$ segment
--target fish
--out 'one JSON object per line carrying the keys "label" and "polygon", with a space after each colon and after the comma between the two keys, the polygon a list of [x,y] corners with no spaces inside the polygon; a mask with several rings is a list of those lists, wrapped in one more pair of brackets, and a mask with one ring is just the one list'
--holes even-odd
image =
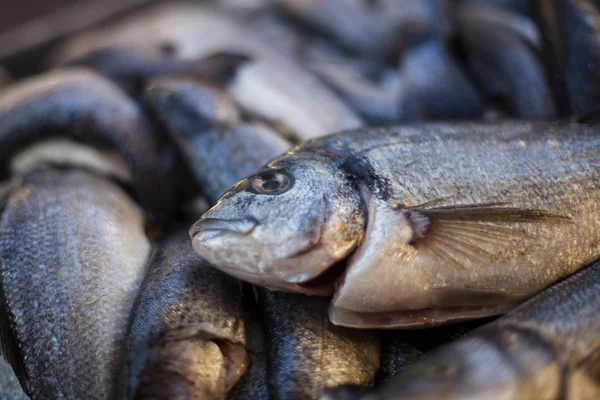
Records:
{"label": "fish", "polygon": [[280,3],[287,12],[304,22],[327,33],[344,46],[365,56],[381,55],[386,56],[394,56],[430,37],[450,28],[446,10],[447,1],[397,0],[364,1],[360,0],[326,0],[322,1],[304,0],[281,0]]}
{"label": "fish", "polygon": [[543,63],[546,67],[548,79],[550,83],[559,117],[570,117],[572,113],[568,90],[567,90],[565,70],[565,56],[564,37],[561,32],[561,10],[557,6],[561,0],[534,0],[532,3],[532,17],[536,23],[539,29],[542,41],[541,46],[541,54]]}
{"label": "fish", "polygon": [[220,270],[243,280],[275,290],[319,294],[333,293],[329,315],[333,324],[361,328],[415,328],[502,314],[554,283],[570,275],[600,257],[600,236],[598,186],[600,162],[596,155],[600,145],[600,137],[593,126],[564,122],[505,121],[492,123],[480,122],[433,123],[346,131],[296,146],[237,183],[189,229],[195,251]]}
{"label": "fish", "polygon": [[151,82],[146,89],[145,99],[152,109],[184,158],[204,196],[212,204],[239,179],[246,174],[263,166],[265,162],[277,156],[291,147],[291,143],[282,137],[267,125],[255,122],[242,122],[241,114],[230,95],[223,89],[197,81],[173,78],[162,78]]}
{"label": "fish", "polygon": [[380,352],[379,342],[376,332],[371,333],[334,326],[328,319],[328,300],[323,297],[307,297],[291,294],[273,292],[263,289],[257,289],[260,294],[258,302],[265,331],[267,360],[267,369],[270,380],[271,397],[278,399],[316,399],[322,391],[330,387],[352,384],[366,388],[373,385],[373,378],[379,366]]}
{"label": "fish", "polygon": [[468,69],[471,75],[476,78],[488,96],[501,98],[512,115],[520,118],[533,119],[553,119],[557,113],[546,71],[541,62],[540,55],[528,42],[531,34],[526,33],[535,28],[529,23],[526,29],[515,28],[524,25],[523,23],[514,23],[514,18],[526,21],[526,16],[514,15],[508,10],[489,4],[467,3],[457,8],[455,12],[457,39],[467,56]]}
{"label": "fish", "polygon": [[28,399],[12,369],[10,365],[7,363],[0,356],[0,398],[5,399],[12,399],[16,400],[19,399],[23,400]]}
{"label": "fish", "polygon": [[246,351],[242,301],[239,282],[213,268],[193,251],[185,230],[176,230],[160,242],[134,306],[126,341],[127,353],[121,375],[122,398],[138,399],[153,398],[222,399],[248,369],[248,356]]}
{"label": "fish", "polygon": [[270,399],[268,388],[269,382],[269,378],[267,374],[267,358],[265,344],[265,337],[264,328],[261,324],[253,287],[251,285],[241,282],[242,288],[242,302],[244,310],[244,315],[243,319],[245,328],[246,338],[246,347],[249,358],[249,365],[245,373],[239,380],[235,386],[228,392],[227,400],[263,399]]}
{"label": "fish", "polygon": [[460,398],[481,399],[592,399],[600,397],[600,383],[598,372],[600,352],[600,324],[597,315],[600,310],[600,263],[595,263],[534,297],[499,319],[478,329],[465,338],[449,344],[431,353],[422,361],[411,366],[394,380],[371,394],[365,394],[363,399],[456,399]]}
{"label": "fish", "polygon": [[[115,81],[132,92],[141,87],[143,88],[146,82],[154,77],[167,75],[172,76],[189,75],[211,81],[221,81],[225,82],[232,78],[237,68],[245,62],[249,61],[249,57],[242,54],[217,53],[197,60],[184,60],[170,59],[165,55],[165,59],[158,59],[142,54],[132,54],[129,49],[114,47],[96,50],[74,59],[68,61],[65,66],[84,67],[93,69]],[[168,47],[162,51],[168,53]]]}
{"label": "fish", "polygon": [[334,131],[360,127],[363,123],[359,116],[333,92],[293,59],[264,41],[249,27],[213,8],[200,5],[182,4],[158,5],[100,30],[84,33],[68,41],[56,51],[53,57],[53,65],[60,65],[100,49],[116,48],[159,60],[197,60],[217,52],[244,55],[252,59],[239,67],[227,87],[237,103],[248,114],[284,128],[291,140],[302,141],[325,135]]}
{"label": "fish", "polygon": [[[548,39],[551,55],[562,56],[561,60],[563,69],[557,71],[564,73],[568,96],[572,108],[573,116],[580,121],[596,118],[599,109],[598,104],[600,100],[600,87],[597,83],[600,76],[600,46],[597,41],[600,34],[600,9],[597,2],[590,0],[561,0],[542,5],[546,11],[548,29],[553,35]],[[558,15],[554,20],[550,17]]]}
{"label": "fish", "polygon": [[[153,131],[150,123],[138,104],[110,81],[89,70],[75,68],[51,71],[16,82],[3,89],[0,94],[0,169],[6,169],[15,156],[45,140],[58,139],[52,150],[48,150],[44,159],[59,161],[66,157],[71,160],[77,156],[80,165],[99,171],[94,160],[109,158],[115,161],[112,168],[108,162],[108,174],[127,179],[128,170],[132,179],[131,183],[141,203],[157,221],[166,221],[175,208],[176,198],[170,174],[170,154]],[[82,154],[82,144],[93,149]],[[45,152],[39,149],[32,152],[38,154]],[[104,153],[106,157],[100,156],[97,152]],[[40,159],[37,155],[32,159]]]}
{"label": "fish", "polygon": [[462,71],[457,62],[439,39],[433,39],[409,50],[403,55],[399,70],[400,79],[398,107],[401,121],[407,121],[441,119],[468,119],[481,117],[483,110],[482,102],[476,89]]}
{"label": "fish", "polygon": [[58,170],[49,168],[34,172],[22,178],[22,183],[10,192],[0,222],[0,353],[9,361],[27,394],[34,399],[82,398],[109,399],[116,395],[116,383],[129,316],[146,271],[151,245],[144,231],[145,219],[140,207],[117,185],[102,177],[78,170]]}
{"label": "fish", "polygon": [[[379,386],[389,381],[399,374],[402,370],[419,361],[424,357],[424,353],[408,340],[402,332],[396,331],[382,331],[380,334],[382,346],[380,367],[377,372],[376,377],[376,385]],[[419,333],[422,335],[427,335],[422,332]]]}
{"label": "fish", "polygon": [[[333,326],[328,321],[326,299],[266,292],[247,290],[243,300],[247,308],[244,319],[250,326],[247,330],[247,343],[252,344],[253,352],[249,348],[250,365],[247,377],[241,377],[239,386],[233,388],[230,394],[231,398],[263,398],[266,390],[274,398],[317,398],[319,391],[327,386],[351,382],[363,387],[371,387],[379,362],[379,342],[377,332],[358,332]],[[187,149],[190,156],[186,159],[197,178],[206,183],[203,193],[208,198],[216,198],[240,179],[268,162],[270,154],[284,152],[291,146],[287,141],[275,137],[252,135],[243,129],[234,129],[237,118],[222,93],[195,82],[165,79],[153,84],[147,92],[147,102],[157,113],[168,134],[180,141],[180,149]],[[262,326],[265,332],[257,332],[257,326]],[[298,353],[291,347],[298,345]],[[263,385],[267,379],[268,388]]]}

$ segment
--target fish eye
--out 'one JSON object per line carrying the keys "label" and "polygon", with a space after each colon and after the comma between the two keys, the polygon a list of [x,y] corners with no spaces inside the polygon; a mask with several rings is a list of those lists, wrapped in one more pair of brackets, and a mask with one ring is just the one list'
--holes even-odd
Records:
{"label": "fish eye", "polygon": [[292,176],[286,173],[278,171],[268,171],[253,177],[251,181],[251,191],[256,193],[272,195],[281,194],[287,191],[293,186],[294,180]]}

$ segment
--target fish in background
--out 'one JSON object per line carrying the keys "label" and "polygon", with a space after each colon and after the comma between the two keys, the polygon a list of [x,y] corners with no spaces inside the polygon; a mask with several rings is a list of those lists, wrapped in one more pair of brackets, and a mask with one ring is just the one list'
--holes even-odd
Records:
{"label": "fish in background", "polygon": [[[228,90],[236,101],[247,114],[275,125],[290,138],[297,141],[303,141],[337,131],[362,126],[362,120],[339,97],[293,59],[259,38],[253,31],[242,22],[214,8],[195,4],[178,3],[153,7],[98,31],[85,33],[65,43],[54,55],[54,65],[60,65],[80,59],[91,53],[102,50],[109,54],[113,48],[135,54],[137,60],[154,60],[159,63],[168,60],[198,60],[216,53],[238,54],[251,59],[236,69],[235,77],[228,83]],[[142,64],[140,74],[144,74],[149,67]],[[94,66],[88,62],[86,66]]]}
{"label": "fish in background", "polygon": [[[6,175],[12,170],[17,173],[31,170],[46,163],[75,166],[116,178],[134,187],[135,194],[147,211],[159,222],[167,221],[175,206],[175,195],[172,183],[169,153],[154,132],[140,106],[109,80],[91,71],[82,69],[65,69],[45,73],[12,84],[0,91],[0,168]],[[21,152],[19,160],[12,156]],[[9,161],[14,161],[14,165],[8,165]]]}
{"label": "fish in background", "polygon": [[342,132],[299,145],[237,183],[189,229],[195,250],[217,268],[240,279],[275,290],[333,296],[329,317],[334,324],[362,328],[417,328],[505,313],[536,293],[579,270],[600,256],[599,200],[597,191],[600,167],[597,155],[600,139],[595,128],[581,124],[515,121],[498,123],[472,122],[423,124]]}
{"label": "fish in background", "polygon": [[574,117],[580,120],[595,120],[600,99],[600,87],[598,83],[600,76],[600,46],[597,41],[600,34],[599,22],[600,18],[600,9],[597,2],[590,0],[554,0],[546,2],[536,1],[537,5],[540,11],[539,21],[546,34],[546,50],[550,58],[556,58],[553,64],[555,79],[558,85],[566,84],[568,96]]}
{"label": "fish in background", "polygon": [[557,112],[549,82],[539,49],[539,32],[533,22],[528,18],[492,4],[478,2],[464,4],[455,9],[456,27],[459,44],[464,50],[469,72],[483,88],[488,97],[498,97],[508,108],[509,114],[520,118],[551,119],[557,117]]}
{"label": "fish in background", "polygon": [[22,182],[9,193],[0,222],[0,333],[1,354],[10,362],[25,391],[34,399],[83,398],[108,399],[116,394],[116,385],[127,323],[137,293],[144,277],[151,246],[144,230],[144,214],[136,203],[116,184],[104,178],[82,171],[46,169],[33,172],[21,178]]}
{"label": "fish in background", "polygon": [[359,0],[327,0],[321,1],[299,0],[281,0],[280,3],[287,12],[307,24],[328,34],[344,46],[365,56],[382,55],[396,55],[424,40],[428,39],[437,31],[450,29],[444,14],[446,10],[447,2],[443,0],[383,0],[374,2]]}

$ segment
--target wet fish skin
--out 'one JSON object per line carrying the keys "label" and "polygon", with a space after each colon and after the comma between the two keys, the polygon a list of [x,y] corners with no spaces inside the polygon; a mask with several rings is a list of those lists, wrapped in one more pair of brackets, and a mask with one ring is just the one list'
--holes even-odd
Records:
{"label": "wet fish skin", "polygon": [[[382,331],[380,334],[382,344],[381,357],[381,364],[376,376],[376,385],[378,386],[387,382],[392,379],[403,370],[423,358],[424,354],[411,343],[402,332],[392,331]],[[428,333],[421,333],[425,335]]]}
{"label": "wet fish skin", "polygon": [[600,382],[598,378],[598,357],[600,346],[600,324],[596,316],[600,308],[600,264],[596,263],[562,282],[548,289],[499,319],[475,331],[467,337],[443,347],[431,354],[423,361],[412,366],[391,383],[383,387],[375,395],[365,395],[363,399],[452,399],[456,398],[491,399],[556,399],[563,398],[576,399],[597,398],[600,394]]}
{"label": "wet fish skin", "polygon": [[0,92],[0,159],[7,163],[17,153],[33,143],[51,138],[62,137],[83,142],[90,145],[117,150],[129,167],[134,178],[135,188],[143,205],[159,220],[165,220],[174,207],[175,197],[169,178],[168,159],[137,104],[112,83],[91,71],[80,69],[66,69],[48,72],[13,84]]}
{"label": "wet fish skin", "polygon": [[127,356],[121,376],[122,398],[172,398],[180,396],[190,399],[224,398],[227,392],[245,372],[249,359],[246,353],[241,295],[238,282],[213,268],[192,250],[186,231],[179,231],[169,235],[161,242],[136,300],[127,337]]}
{"label": "wet fish skin", "polygon": [[252,60],[236,70],[235,78],[229,84],[228,88],[235,100],[247,113],[286,128],[292,138],[301,141],[324,135],[334,131],[359,127],[363,124],[359,117],[331,91],[292,59],[261,39],[241,23],[210,7],[183,3],[157,6],[100,31],[84,34],[65,44],[55,55],[55,63],[63,63],[101,49],[114,48],[127,49],[135,54],[160,54],[161,48],[171,48],[169,58],[173,60],[197,60],[212,54],[216,51],[248,55]]}
{"label": "wet fish skin", "polygon": [[11,192],[0,222],[0,264],[2,271],[2,335],[0,342],[3,355],[11,361],[19,378],[33,399],[111,398],[116,392],[117,373],[129,316],[137,293],[145,273],[150,244],[144,232],[143,215],[137,205],[118,187],[108,181],[83,172],[46,170],[34,173],[25,178],[23,184]]}
{"label": "wet fish skin", "polygon": [[[598,258],[599,219],[598,180],[600,168],[596,155],[600,139],[593,128],[579,123],[510,122],[496,123],[436,123],[345,132],[297,146],[236,185],[190,229],[195,250],[218,268],[243,280],[278,290],[310,292],[318,281],[322,289],[337,279],[329,317],[335,324],[358,327],[420,327],[505,313],[526,299]],[[331,266],[351,255],[343,273]]]}
{"label": "wet fish skin", "polygon": [[[468,55],[469,70],[477,79],[489,95],[502,97],[514,115],[522,118],[549,119],[555,117],[557,113],[549,83],[546,77],[546,72],[536,52],[526,42],[526,38],[509,22],[502,22],[503,15],[510,19],[510,13],[506,10],[496,8],[491,5],[480,6],[476,4],[471,6],[467,3],[456,11],[456,25],[460,42]],[[486,13],[493,14],[494,18],[486,17]]]}
{"label": "wet fish skin", "polygon": [[263,166],[265,162],[290,148],[291,144],[265,125],[251,122],[242,122],[238,110],[230,97],[221,89],[197,82],[170,78],[153,81],[146,93],[146,100],[151,106],[184,157],[186,163],[191,169],[197,183],[210,203],[214,203],[219,197],[244,175]]}
{"label": "wet fish skin", "polygon": [[265,335],[258,309],[256,303],[256,299],[253,286],[242,282],[242,302],[244,309],[244,322],[246,337],[246,346],[250,360],[248,369],[235,386],[230,391],[227,396],[228,400],[263,399],[269,399],[268,387],[267,362]]}
{"label": "wet fish skin", "polygon": [[277,293],[262,289],[256,289],[259,293],[259,307],[265,329],[267,361],[271,396],[278,399],[316,399],[325,388],[348,384],[353,384],[368,387],[373,384],[373,377],[379,365],[379,345],[376,332],[363,332],[332,326],[327,317],[328,301],[324,298]]}

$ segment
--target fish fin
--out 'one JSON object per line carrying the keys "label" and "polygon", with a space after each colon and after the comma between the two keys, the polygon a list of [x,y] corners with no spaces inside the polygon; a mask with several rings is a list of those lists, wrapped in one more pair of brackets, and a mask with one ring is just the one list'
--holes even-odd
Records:
{"label": "fish fin", "polygon": [[[488,203],[475,205],[456,205],[427,208],[422,205],[404,208],[408,211],[408,217],[412,224],[415,238],[411,243],[421,250],[427,251],[441,263],[465,270],[467,264],[480,265],[495,257],[503,251],[515,246],[521,241],[530,238],[534,238],[538,233],[534,230],[528,229],[521,224],[556,224],[571,223],[573,218],[538,209],[527,209],[512,207],[506,207],[504,203]],[[433,204],[429,202],[424,205]]]}
{"label": "fish fin", "polygon": [[[30,394],[25,369],[16,339],[13,334],[10,324],[10,320],[6,306],[2,285],[0,285],[0,353],[6,362],[10,364],[21,385],[24,392],[30,397]],[[0,268],[2,265],[2,261],[0,258]]]}

